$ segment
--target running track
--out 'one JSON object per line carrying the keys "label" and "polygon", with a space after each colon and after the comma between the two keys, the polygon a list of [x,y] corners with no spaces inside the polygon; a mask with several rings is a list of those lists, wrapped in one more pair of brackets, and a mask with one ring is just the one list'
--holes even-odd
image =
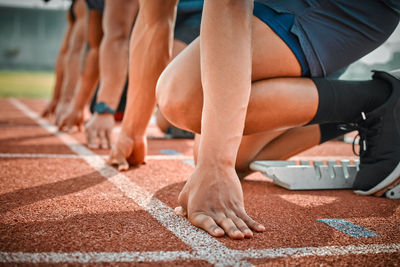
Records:
{"label": "running track", "polygon": [[[251,216],[266,226],[266,233],[256,233],[253,239],[234,241],[227,238],[213,238],[189,224],[187,220],[174,214],[173,209],[177,204],[176,200],[185,180],[193,169],[191,151],[193,144],[191,140],[179,140],[149,139],[149,154],[146,165],[121,173],[104,163],[108,151],[90,150],[84,146],[82,133],[66,134],[60,133],[47,121],[40,119],[37,114],[44,108],[44,100],[0,99],[0,265],[113,265],[122,266],[173,265],[188,266],[197,265],[240,266],[323,265],[393,266],[400,265],[400,200],[357,196],[348,190],[291,192],[276,186],[260,174],[253,174],[243,185],[246,209]],[[296,159],[333,158],[352,158],[351,145],[338,142],[330,142],[299,155]],[[152,125],[149,130],[149,135],[160,135]]]}

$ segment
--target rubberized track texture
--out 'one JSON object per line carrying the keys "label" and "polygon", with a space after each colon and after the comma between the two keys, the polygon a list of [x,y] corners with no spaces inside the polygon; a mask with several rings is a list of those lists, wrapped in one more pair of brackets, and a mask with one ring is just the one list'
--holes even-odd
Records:
{"label": "rubberized track texture", "polygon": [[[227,237],[214,238],[193,226],[184,218],[175,215],[173,210],[177,205],[177,197],[187,178],[193,169],[192,154],[193,140],[149,139],[149,154],[146,165],[120,173],[105,163],[106,151],[88,149],[83,143],[83,133],[66,134],[58,132],[52,124],[38,116],[44,105],[44,100],[0,99],[0,265],[13,266],[105,265],[126,266],[194,266],[201,265],[232,266],[285,266],[290,265],[313,266],[400,266],[400,200],[358,196],[349,190],[289,191],[272,184],[271,180],[258,173],[252,175],[242,183],[246,208],[249,215],[266,226],[266,233],[255,233],[254,238],[237,241],[231,240]],[[332,141],[296,156],[296,159],[312,159],[316,157],[353,158],[350,144]],[[151,125],[149,132],[156,133],[155,127]]]}

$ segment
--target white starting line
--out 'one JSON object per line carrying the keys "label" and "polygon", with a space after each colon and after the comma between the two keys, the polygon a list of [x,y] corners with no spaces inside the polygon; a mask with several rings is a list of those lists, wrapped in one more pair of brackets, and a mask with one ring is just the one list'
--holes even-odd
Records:
{"label": "white starting line", "polygon": [[[0,158],[49,158],[72,159],[82,159],[82,156],[75,154],[59,154],[39,153],[0,153]],[[146,160],[190,160],[194,157],[190,156],[184,155],[148,155],[147,157],[146,155]],[[91,155],[84,155],[87,157],[100,157],[105,160],[108,159],[108,155],[100,155],[95,154]]]}
{"label": "white starting line", "polygon": [[[184,259],[195,260],[204,260],[219,266],[251,266],[247,259],[264,258],[319,256],[334,256],[354,254],[371,254],[400,252],[400,244],[377,244],[352,246],[335,246],[313,247],[268,249],[258,250],[250,249],[245,251],[229,249],[217,240],[190,224],[186,219],[176,215],[171,208],[156,198],[110,166],[106,164],[102,157],[89,150],[67,134],[58,132],[56,127],[41,118],[18,100],[13,99],[9,100],[21,111],[51,133],[55,134],[73,151],[77,154],[78,158],[84,159],[88,164],[106,178],[163,225],[167,229],[192,248],[193,252],[182,251],[160,252],[123,252],[119,253],[93,252],[56,253],[50,252],[37,253],[7,252],[0,252],[0,262],[23,262],[32,263],[45,262],[54,263],[63,262],[70,263],[111,262],[167,261]],[[169,158],[172,156],[163,156]]]}
{"label": "white starting line", "polygon": [[[38,253],[8,252],[0,252],[0,262],[3,263],[11,262],[16,263],[98,263],[105,262],[109,263],[124,262],[161,262],[179,260],[196,260],[201,259],[195,252],[183,251],[157,251],[155,252],[78,252],[64,253],[46,252]],[[375,244],[373,245],[361,245],[312,247],[290,248],[283,248],[256,250],[236,251],[242,258],[255,259],[270,259],[286,257],[290,257],[297,258],[309,256],[333,256],[356,255],[384,253],[392,253],[399,252],[400,248],[400,244]]]}

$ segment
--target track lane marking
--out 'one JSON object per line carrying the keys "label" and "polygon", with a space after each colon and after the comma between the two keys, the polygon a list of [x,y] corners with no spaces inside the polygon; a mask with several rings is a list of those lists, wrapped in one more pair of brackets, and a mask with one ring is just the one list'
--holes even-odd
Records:
{"label": "track lane marking", "polygon": [[[8,263],[12,262],[19,263],[25,262],[32,263],[80,263],[119,262],[151,262],[162,261],[185,260],[205,260],[198,257],[197,253],[186,251],[158,251],[154,252],[74,252],[66,253],[46,252],[36,253],[14,252],[0,252],[0,263]],[[319,257],[330,256],[359,255],[386,253],[395,253],[400,251],[400,244],[372,244],[368,245],[329,246],[319,247],[282,248],[270,249],[250,249],[238,252],[242,258],[251,259],[272,259],[290,257],[297,258],[313,256]]]}
{"label": "track lane marking", "polygon": [[367,229],[363,227],[352,223],[352,222],[342,219],[317,219],[317,221],[322,222],[331,227],[355,238],[359,238],[362,237],[366,238],[371,237],[378,237],[379,235],[370,230]]}
{"label": "track lane marking", "polygon": [[193,167],[195,167],[195,165],[194,160],[183,160],[184,163]]}
{"label": "track lane marking", "polygon": [[111,263],[120,262],[155,262],[162,261],[185,260],[190,260],[194,259],[194,255],[188,251],[157,251],[153,252],[87,252],[85,253],[81,252],[59,253],[51,252],[35,253],[13,252],[0,252],[0,262],[5,263],[9,262],[20,263],[26,262],[33,263],[94,263],[107,262]]}
{"label": "track lane marking", "polygon": [[[39,153],[0,153],[0,158],[75,158],[80,160],[81,156],[74,154],[59,154]],[[149,155],[145,157],[148,160],[189,160],[189,161],[193,158],[192,156],[182,155]],[[104,159],[108,159],[108,155],[101,155],[95,154],[92,156],[99,157],[100,157]]]}
{"label": "track lane marking", "polygon": [[194,250],[197,257],[219,266],[232,265],[251,266],[251,264],[241,259],[240,251],[232,250],[228,248],[217,240],[198,228],[190,224],[188,220],[175,214],[171,208],[153,196],[146,190],[130,180],[130,179],[109,165],[99,156],[81,144],[75,139],[67,134],[59,131],[55,126],[46,121],[18,100],[14,99],[9,99],[12,104],[26,115],[37,122],[41,126],[49,132],[54,134],[60,138],[72,151],[81,156],[89,165],[112,183],[146,211],[166,228],[175,235],[183,242],[188,245]]}
{"label": "track lane marking", "polygon": [[333,246],[313,247],[289,248],[266,249],[258,250],[249,250],[245,251],[247,254],[247,258],[267,258],[290,257],[295,257],[297,258],[311,256],[332,256],[357,255],[375,254],[384,253],[393,253],[400,252],[400,244],[368,244],[364,245]]}
{"label": "track lane marking", "polygon": [[181,155],[183,154],[172,149],[161,149],[160,152],[167,155]]}
{"label": "track lane marking", "polygon": [[[229,249],[215,239],[211,237],[203,231],[193,226],[185,219],[176,215],[172,209],[157,199],[152,197],[149,193],[110,166],[105,164],[104,160],[98,155],[89,150],[67,134],[58,132],[56,127],[50,124],[41,118],[18,100],[10,99],[10,102],[48,131],[60,137],[68,147],[87,161],[88,164],[98,171],[115,185],[129,197],[146,210],[166,228],[173,233],[185,243],[189,245],[193,248],[192,259],[205,260],[218,266],[230,265],[241,266],[247,266],[251,264],[243,259],[256,258],[302,257],[309,256],[326,256],[356,254],[366,254],[389,253],[400,252],[400,244],[380,244],[349,246],[308,247],[294,248],[264,249],[258,250],[250,249],[245,251]],[[10,252],[1,252],[0,256],[4,255]]]}

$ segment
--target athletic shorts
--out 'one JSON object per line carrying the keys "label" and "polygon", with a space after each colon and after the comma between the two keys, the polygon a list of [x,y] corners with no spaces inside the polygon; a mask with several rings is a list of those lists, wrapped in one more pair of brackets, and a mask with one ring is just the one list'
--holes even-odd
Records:
{"label": "athletic shorts", "polygon": [[294,19],[294,15],[289,13],[278,13],[269,7],[258,2],[254,2],[254,7],[253,14],[265,23],[282,39],[295,55],[301,67],[302,71],[302,76],[310,77],[309,67],[306,58],[300,45],[299,39],[290,30],[293,25]]}
{"label": "athletic shorts", "polygon": [[76,19],[76,17],[74,11],[74,9],[75,1],[71,1],[71,4],[69,9],[69,13],[71,18],[74,23]]}
{"label": "athletic shorts", "polygon": [[88,6],[88,8],[92,10],[96,10],[103,14],[104,10],[105,0],[86,0],[86,2]]}
{"label": "athletic shorts", "polygon": [[391,34],[398,25],[400,16],[400,0],[364,0],[360,1],[342,0],[254,0],[260,5],[268,6],[276,12],[285,16],[291,13],[293,20],[292,26],[288,31],[297,37],[309,67],[311,77],[323,77],[331,74],[361,58],[381,45]]}
{"label": "athletic shorts", "polygon": [[174,39],[181,41],[187,44],[191,43],[195,39],[200,35],[200,27],[202,14],[203,4],[203,0],[180,0],[177,7],[177,14],[174,31]]}

